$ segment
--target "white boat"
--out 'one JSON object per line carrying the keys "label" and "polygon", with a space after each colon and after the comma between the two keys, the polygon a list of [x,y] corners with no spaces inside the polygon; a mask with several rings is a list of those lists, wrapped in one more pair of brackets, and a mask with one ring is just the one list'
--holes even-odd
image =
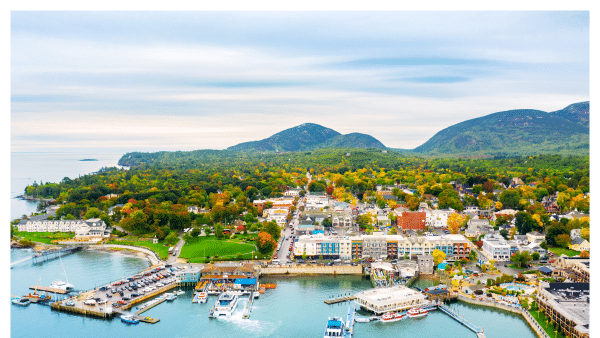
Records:
{"label": "white boat", "polygon": [[421,308],[414,308],[408,311],[408,316],[411,318],[413,318],[425,316],[428,314],[428,311]]}
{"label": "white boat", "polygon": [[55,280],[50,286],[50,288],[59,289],[67,291],[70,291],[74,289],[74,286],[71,284],[70,283],[59,280]]}
{"label": "white boat", "polygon": [[239,299],[237,295],[233,293],[227,292],[223,292],[219,297],[216,302],[212,309],[211,309],[209,314],[209,318],[230,317],[237,305]]}
{"label": "white boat", "polygon": [[197,302],[200,303],[204,303],[208,300],[207,299],[208,296],[206,292],[200,292],[199,294],[198,292]]}
{"label": "white boat", "polygon": [[176,292],[175,294],[177,295],[177,296],[185,294],[185,291],[182,291],[181,289],[177,291]]}
{"label": "white boat", "polygon": [[135,318],[132,314],[128,314],[126,315],[122,315],[121,317],[121,321],[125,323],[132,324],[137,324],[139,323],[139,319]]}
{"label": "white boat", "polygon": [[171,293],[167,293],[166,292],[165,297],[167,301],[171,301],[177,298],[177,296]]}
{"label": "white boat", "polygon": [[380,321],[385,323],[389,322],[393,322],[398,321],[404,318],[405,316],[406,315],[396,312],[390,312],[386,313],[380,317]]}
{"label": "white boat", "polygon": [[27,306],[30,304],[30,300],[27,298],[26,298],[15,297],[11,299],[11,302],[16,305],[23,306]]}
{"label": "white boat", "polygon": [[329,317],[324,334],[324,338],[333,337],[343,337],[344,335],[344,324],[341,318],[342,317]]}

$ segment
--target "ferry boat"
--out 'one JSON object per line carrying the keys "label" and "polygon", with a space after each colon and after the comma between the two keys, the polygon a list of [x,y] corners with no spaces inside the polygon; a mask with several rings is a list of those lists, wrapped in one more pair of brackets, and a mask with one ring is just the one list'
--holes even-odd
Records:
{"label": "ferry boat", "polygon": [[135,318],[132,314],[128,314],[126,315],[122,315],[121,317],[121,321],[125,323],[132,324],[137,324],[139,323],[139,319]]}
{"label": "ferry boat", "polygon": [[333,337],[344,337],[344,324],[341,318],[342,317],[329,317],[324,334],[324,338]]}
{"label": "ferry boat", "polygon": [[428,314],[428,311],[421,308],[414,308],[408,311],[408,316],[411,318],[413,318],[425,316]]}
{"label": "ferry boat", "polygon": [[212,309],[211,309],[209,314],[209,318],[230,317],[237,305],[238,301],[238,297],[235,293],[225,292],[220,295]]}
{"label": "ferry boat", "polygon": [[204,303],[208,300],[207,299],[208,296],[206,292],[200,292],[199,294],[198,292],[197,302],[200,303]]}
{"label": "ferry boat", "polygon": [[26,298],[15,297],[11,299],[11,302],[16,305],[23,306],[27,306],[30,304],[30,300],[27,298]]}
{"label": "ferry boat", "polygon": [[50,286],[50,288],[59,289],[67,291],[72,291],[74,288],[75,287],[71,284],[70,283],[59,280],[55,280]]}
{"label": "ferry boat", "polygon": [[393,322],[398,321],[404,318],[405,316],[406,315],[396,312],[390,312],[386,313],[380,317],[380,321],[385,323],[389,322]]}
{"label": "ferry boat", "polygon": [[167,301],[171,301],[177,298],[177,296],[171,293],[167,293],[166,292],[165,297]]}

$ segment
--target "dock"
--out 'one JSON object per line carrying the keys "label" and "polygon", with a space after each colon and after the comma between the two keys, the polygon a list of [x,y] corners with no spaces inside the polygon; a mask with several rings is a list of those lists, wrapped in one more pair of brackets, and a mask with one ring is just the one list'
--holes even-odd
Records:
{"label": "dock", "polygon": [[354,305],[350,305],[346,319],[346,327],[344,331],[344,337],[347,338],[352,338],[353,334],[353,330],[355,322],[355,317],[356,311]]}
{"label": "dock", "polygon": [[254,296],[253,292],[250,292],[249,300],[244,309],[243,315],[243,319],[249,319],[252,309],[253,304]]}
{"label": "dock", "polygon": [[147,305],[133,314],[138,315],[139,315],[144,312],[149,310],[154,307],[166,301],[166,298],[163,298],[159,300],[155,300],[148,303],[147,304]]}
{"label": "dock", "polygon": [[63,295],[68,293],[71,292],[63,289],[59,289],[42,286],[32,286],[28,289],[34,290],[47,292],[59,294],[63,294]]}
{"label": "dock", "polygon": [[353,295],[347,295],[349,296],[345,296],[333,298],[325,300],[324,301],[325,303],[329,305],[344,302],[354,300],[356,297]]}
{"label": "dock", "polygon": [[74,246],[68,247],[63,249],[50,251],[42,251],[33,255],[32,260],[33,264],[36,264],[51,260],[79,251],[84,247],[80,246]]}
{"label": "dock", "polygon": [[438,305],[438,309],[445,313],[458,322],[472,331],[477,334],[478,338],[485,338],[484,330],[477,327],[465,319],[460,317],[448,307],[442,304]]}

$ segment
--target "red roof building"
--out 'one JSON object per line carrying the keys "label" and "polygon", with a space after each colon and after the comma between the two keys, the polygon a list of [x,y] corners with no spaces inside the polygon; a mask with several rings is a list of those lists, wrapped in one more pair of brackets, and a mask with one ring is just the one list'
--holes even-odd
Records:
{"label": "red roof building", "polygon": [[397,222],[398,228],[404,231],[409,229],[414,230],[425,230],[426,226],[426,212],[404,212],[399,216],[397,218]]}

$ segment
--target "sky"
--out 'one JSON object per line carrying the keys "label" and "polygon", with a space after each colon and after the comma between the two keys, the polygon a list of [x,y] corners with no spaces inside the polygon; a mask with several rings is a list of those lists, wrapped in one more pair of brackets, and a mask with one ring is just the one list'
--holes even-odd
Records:
{"label": "sky", "polygon": [[470,119],[510,109],[537,109],[548,112],[562,109],[570,104],[590,100],[590,55],[589,11],[571,11],[301,11],[227,12],[201,11],[11,11],[10,18],[10,151],[15,152],[111,152],[213,149],[223,149],[242,142],[258,140],[303,123],[316,123],[344,134],[354,132],[370,134],[390,148],[416,148],[445,127]]}

